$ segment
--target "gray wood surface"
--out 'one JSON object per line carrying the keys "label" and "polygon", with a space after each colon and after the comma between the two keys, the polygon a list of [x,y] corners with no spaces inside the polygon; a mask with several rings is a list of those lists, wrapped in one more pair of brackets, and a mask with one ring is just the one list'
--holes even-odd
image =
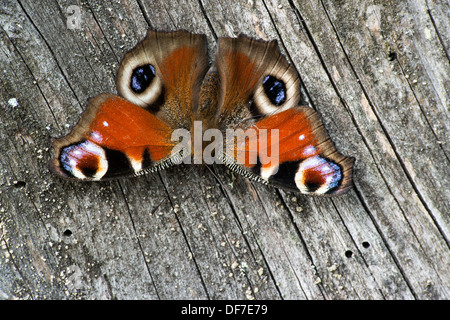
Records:
{"label": "gray wood surface", "polygon": [[[450,83],[450,6],[448,1],[415,0],[401,1],[268,0],[128,1],[2,0],[0,6],[0,299],[450,299],[449,209],[450,205],[449,127]],[[148,27],[164,30],[184,29],[207,34],[211,56],[217,37],[244,34],[257,38],[279,40],[280,47],[300,73],[304,103],[318,110],[340,152],[356,158],[353,190],[338,198],[308,197],[249,182],[220,166],[177,166],[163,172],[132,179],[98,183],[66,182],[48,173],[51,138],[66,134],[77,121],[89,97],[105,92],[115,92],[114,79],[121,57],[144,36]]]}

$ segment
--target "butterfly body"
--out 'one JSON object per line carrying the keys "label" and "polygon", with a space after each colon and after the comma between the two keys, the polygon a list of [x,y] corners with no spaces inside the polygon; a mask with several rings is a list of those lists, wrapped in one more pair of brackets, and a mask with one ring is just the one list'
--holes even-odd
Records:
{"label": "butterfly body", "polygon": [[342,193],[351,186],[353,159],[340,154],[331,141],[317,113],[312,109],[298,105],[300,94],[299,78],[295,70],[281,54],[275,41],[265,42],[244,37],[219,39],[215,63],[209,68],[205,36],[184,31],[168,32],[149,31],[145,39],[125,55],[119,68],[116,83],[119,95],[101,94],[91,99],[79,122],[67,136],[54,140],[55,155],[50,162],[51,170],[64,178],[82,180],[101,180],[156,171],[181,162],[206,163],[223,163],[233,170],[253,180],[315,195],[330,195]]}

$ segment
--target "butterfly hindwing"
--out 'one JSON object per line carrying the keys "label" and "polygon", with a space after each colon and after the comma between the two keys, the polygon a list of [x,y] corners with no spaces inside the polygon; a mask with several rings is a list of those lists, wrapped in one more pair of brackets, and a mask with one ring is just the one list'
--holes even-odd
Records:
{"label": "butterfly hindwing", "polygon": [[175,129],[183,127],[189,129],[194,116],[201,84],[208,69],[208,62],[206,40],[205,35],[189,33],[185,31],[165,32],[160,32],[149,30],[146,37],[134,48],[125,55],[119,68],[116,80],[117,89],[120,95],[129,101],[148,110],[162,119]]}
{"label": "butterfly hindwing", "polygon": [[220,128],[241,127],[246,126],[254,120],[295,106],[300,98],[300,82],[296,71],[281,54],[276,41],[268,41],[254,40],[241,35],[236,38],[220,38],[215,62],[217,67],[220,86],[218,106],[217,125]]}

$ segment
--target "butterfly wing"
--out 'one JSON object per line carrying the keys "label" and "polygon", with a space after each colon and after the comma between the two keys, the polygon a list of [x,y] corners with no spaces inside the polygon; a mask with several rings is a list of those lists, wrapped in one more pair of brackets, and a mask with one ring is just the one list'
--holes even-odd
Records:
{"label": "butterfly wing", "polygon": [[244,36],[236,38],[219,38],[218,50],[216,56],[216,64],[220,85],[218,103],[217,126],[221,128],[244,128],[255,122],[259,118],[294,107],[300,99],[300,85],[298,76],[295,70],[280,53],[276,41],[263,41],[250,39]]}
{"label": "butterfly wing", "polygon": [[144,40],[124,56],[116,78],[116,84],[119,95],[131,102],[144,108],[169,124],[172,128],[183,128],[190,129],[197,104],[201,84],[208,69],[208,62],[206,40],[206,35],[194,34],[185,31],[165,32],[158,32],[150,30]]}
{"label": "butterfly wing", "polygon": [[276,43],[253,40],[242,36],[233,39],[229,38],[220,39],[216,62],[220,86],[219,113],[216,117],[218,126],[223,129],[231,129],[235,132],[232,140],[226,139],[227,147],[222,161],[233,170],[254,180],[313,195],[332,195],[339,194],[350,188],[352,181],[352,167],[354,159],[341,155],[336,149],[321,121],[320,117],[313,109],[298,105],[300,88],[298,76],[295,70],[280,53]]}
{"label": "butterfly wing", "polygon": [[189,33],[184,31],[168,32],[149,31],[143,41],[125,55],[119,68],[116,81],[118,92],[122,97],[110,94],[102,94],[90,100],[79,122],[67,136],[54,141],[53,146],[55,154],[50,163],[51,170],[64,178],[87,180],[99,180],[130,175],[137,175],[164,168],[180,161],[180,157],[188,156],[182,151],[172,152],[176,142],[171,140],[173,130],[180,128],[189,128],[193,120],[201,82],[207,70],[207,58],[205,36]]}

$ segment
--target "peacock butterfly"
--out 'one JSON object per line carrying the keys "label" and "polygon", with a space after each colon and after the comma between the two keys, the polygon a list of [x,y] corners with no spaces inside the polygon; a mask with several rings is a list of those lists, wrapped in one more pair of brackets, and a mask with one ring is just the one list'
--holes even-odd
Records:
{"label": "peacock butterfly", "polygon": [[163,169],[183,161],[187,163],[194,157],[194,163],[210,163],[211,159],[252,180],[312,195],[337,195],[349,189],[352,182],[353,158],[341,155],[334,146],[318,114],[310,108],[298,105],[300,97],[300,82],[294,67],[282,56],[275,41],[254,40],[242,35],[236,38],[220,38],[214,64],[209,68],[205,35],[190,33],[186,31],[162,32],[149,30],[145,38],[123,57],[115,82],[119,96],[107,93],[103,93],[91,99],[79,122],[67,136],[54,140],[54,156],[50,161],[50,169],[63,178],[94,181],[127,176],[135,176]]}

